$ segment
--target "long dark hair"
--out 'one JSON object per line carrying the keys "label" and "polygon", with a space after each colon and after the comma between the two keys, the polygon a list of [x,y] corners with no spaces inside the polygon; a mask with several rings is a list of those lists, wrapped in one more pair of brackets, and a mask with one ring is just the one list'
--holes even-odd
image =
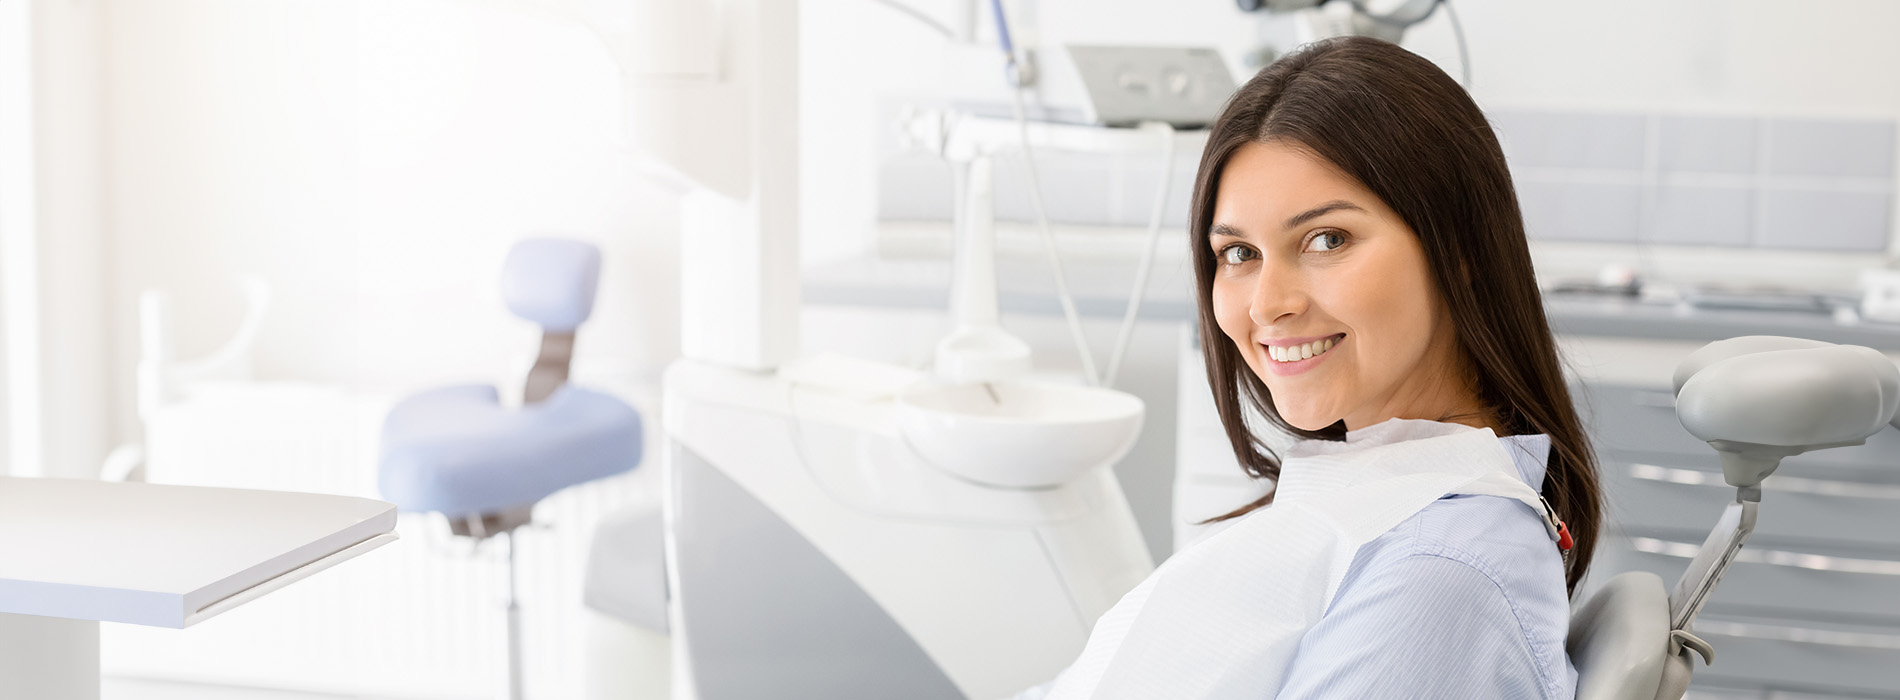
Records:
{"label": "long dark hair", "polygon": [[[1574,538],[1565,576],[1572,593],[1591,562],[1600,526],[1601,494],[1593,452],[1574,408],[1537,287],[1517,199],[1502,151],[1487,119],[1461,86],[1430,62],[1395,45],[1364,37],[1344,37],[1313,43],[1267,66],[1235,93],[1212,128],[1200,164],[1193,195],[1190,240],[1196,275],[1201,339],[1209,383],[1226,432],[1243,469],[1254,478],[1278,479],[1281,461],[1248,426],[1242,398],[1277,428],[1305,439],[1343,440],[1344,421],[1314,432],[1293,427],[1277,413],[1265,384],[1254,374],[1213,317],[1211,293],[1216,261],[1208,240],[1221,174],[1231,155],[1249,142],[1284,142],[1309,150],[1357,181],[1398,214],[1420,238],[1437,291],[1447,306],[1479,399],[1506,435],[1544,433],[1551,444],[1543,492]],[[1209,522],[1237,517],[1273,502],[1271,494]]]}

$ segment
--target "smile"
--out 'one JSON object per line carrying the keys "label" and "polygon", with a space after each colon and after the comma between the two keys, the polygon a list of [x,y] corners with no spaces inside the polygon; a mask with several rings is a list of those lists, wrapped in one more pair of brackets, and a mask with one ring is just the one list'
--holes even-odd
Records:
{"label": "smile", "polygon": [[1282,376],[1301,373],[1316,365],[1335,346],[1345,338],[1343,333],[1322,339],[1295,345],[1278,346],[1262,344],[1271,360],[1269,367],[1274,373]]}

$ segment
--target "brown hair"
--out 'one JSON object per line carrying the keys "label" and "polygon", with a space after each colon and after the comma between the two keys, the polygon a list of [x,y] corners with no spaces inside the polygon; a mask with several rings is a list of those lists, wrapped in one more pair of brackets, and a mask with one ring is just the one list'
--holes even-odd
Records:
{"label": "brown hair", "polygon": [[[1210,299],[1216,261],[1208,239],[1221,173],[1230,157],[1247,142],[1295,143],[1352,177],[1398,214],[1420,238],[1437,292],[1449,309],[1461,353],[1476,381],[1477,396],[1506,435],[1544,433],[1552,442],[1543,492],[1575,540],[1566,565],[1566,584],[1572,592],[1590,564],[1599,531],[1601,495],[1593,453],[1571,400],[1537,287],[1516,195],[1501,148],[1483,113],[1457,83],[1430,62],[1395,45],[1366,37],[1343,37],[1313,43],[1270,64],[1236,92],[1212,127],[1200,164],[1192,201],[1191,244],[1196,276],[1201,344],[1212,392],[1228,437],[1243,469],[1254,478],[1278,479],[1281,461],[1248,426],[1241,397],[1273,425],[1301,438],[1342,440],[1346,429],[1342,421],[1315,432],[1292,427],[1276,412],[1267,388],[1216,323]],[[1273,502],[1273,493],[1207,523],[1237,517]]]}

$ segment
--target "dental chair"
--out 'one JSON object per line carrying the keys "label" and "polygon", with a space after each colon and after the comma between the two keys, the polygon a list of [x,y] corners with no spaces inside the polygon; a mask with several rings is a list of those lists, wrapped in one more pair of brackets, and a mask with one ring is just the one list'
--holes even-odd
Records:
{"label": "dental chair", "polygon": [[1784,458],[1811,451],[1861,444],[1888,424],[1900,429],[1900,371],[1885,355],[1868,348],[1785,337],[1749,336],[1710,343],[1680,363],[1673,378],[1678,418],[1687,431],[1716,449],[1726,481],[1737,493],[1679,581],[1666,593],[1662,579],[1650,572],[1627,572],[1613,578],[1574,611],[1566,647],[1578,673],[1577,700],[1678,700],[1686,692],[1693,670],[1693,655],[1712,665],[1715,650],[1693,634],[1693,621],[1755,527],[1763,479],[1774,472]]}
{"label": "dental chair", "polygon": [[534,239],[517,243],[506,258],[501,281],[501,295],[511,312],[542,327],[539,356],[527,375],[520,408],[504,407],[494,386],[470,385],[439,388],[405,398],[391,409],[383,426],[379,483],[382,495],[403,511],[440,513],[448,518],[453,534],[480,539],[509,534],[508,643],[510,698],[522,698],[519,607],[516,598],[516,529],[530,522],[532,508],[539,500],[568,487],[625,472],[637,465],[642,455],[642,423],[635,410],[618,398],[567,383],[576,330],[591,314],[600,268],[600,253],[592,244],[556,239]]}

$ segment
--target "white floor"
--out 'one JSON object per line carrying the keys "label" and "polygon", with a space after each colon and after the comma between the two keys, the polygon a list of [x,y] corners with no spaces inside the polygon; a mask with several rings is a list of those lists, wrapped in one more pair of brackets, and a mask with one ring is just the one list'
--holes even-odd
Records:
{"label": "white floor", "polygon": [[101,700],[376,700],[373,698],[226,686],[216,686],[152,680],[104,677],[101,686]]}

